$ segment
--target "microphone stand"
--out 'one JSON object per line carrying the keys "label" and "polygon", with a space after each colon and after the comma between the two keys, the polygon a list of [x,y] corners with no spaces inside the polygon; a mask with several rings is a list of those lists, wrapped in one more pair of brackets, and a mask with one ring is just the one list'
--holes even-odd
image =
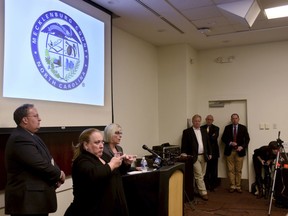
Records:
{"label": "microphone stand", "polygon": [[163,164],[166,165],[172,165],[171,163],[164,158],[160,156],[154,151],[151,149],[150,149],[145,145],[143,145],[142,148],[146,150],[156,157],[156,159],[154,161],[153,166],[157,168],[158,170]]}

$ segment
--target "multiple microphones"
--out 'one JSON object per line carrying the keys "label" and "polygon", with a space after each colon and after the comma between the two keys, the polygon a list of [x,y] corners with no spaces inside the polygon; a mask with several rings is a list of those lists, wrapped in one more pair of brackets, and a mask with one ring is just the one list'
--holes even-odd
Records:
{"label": "multiple microphones", "polygon": [[163,165],[172,165],[175,163],[162,157],[153,150],[149,148],[144,144],[142,147],[143,149],[148,151],[149,152],[154,156],[156,157],[153,164],[153,167],[158,168],[159,168]]}
{"label": "multiple microphones", "polygon": [[149,148],[144,144],[142,147],[143,149],[148,151],[149,152],[153,155],[157,157],[162,159],[163,158],[156,153],[156,152]]}

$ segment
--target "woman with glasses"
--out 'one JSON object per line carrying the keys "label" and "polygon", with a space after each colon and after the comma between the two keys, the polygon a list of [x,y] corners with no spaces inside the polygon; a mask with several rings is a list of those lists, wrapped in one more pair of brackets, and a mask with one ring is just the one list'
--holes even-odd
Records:
{"label": "woman with glasses", "polygon": [[123,162],[119,170],[122,174],[126,174],[128,170],[131,170],[131,165],[136,158],[136,156],[128,155],[127,155],[123,153],[123,149],[120,145],[121,140],[123,135],[122,128],[119,124],[113,123],[108,125],[107,125],[104,130],[104,142],[105,140],[104,148],[104,152],[107,156],[111,158],[115,156],[123,156]]}
{"label": "woman with glasses", "polygon": [[123,156],[119,157],[108,157],[103,155],[104,147],[102,132],[93,128],[89,128],[82,132],[79,138],[79,144],[76,145],[74,149],[74,154],[72,168],[73,191],[74,199],[73,201],[66,211],[64,216],[93,216],[97,215],[106,216],[128,216],[128,210],[123,189],[121,176],[116,169],[122,164]]}

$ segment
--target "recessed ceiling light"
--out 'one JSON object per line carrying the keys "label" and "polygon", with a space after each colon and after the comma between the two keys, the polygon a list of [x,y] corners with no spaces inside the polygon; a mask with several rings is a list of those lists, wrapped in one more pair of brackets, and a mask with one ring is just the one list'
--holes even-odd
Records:
{"label": "recessed ceiling light", "polygon": [[265,12],[268,19],[273,19],[277,18],[288,17],[288,5],[283,5],[285,6],[282,6],[270,8],[265,9]]}
{"label": "recessed ceiling light", "polygon": [[207,34],[211,32],[211,29],[208,27],[202,27],[197,29],[200,33],[205,34]]}

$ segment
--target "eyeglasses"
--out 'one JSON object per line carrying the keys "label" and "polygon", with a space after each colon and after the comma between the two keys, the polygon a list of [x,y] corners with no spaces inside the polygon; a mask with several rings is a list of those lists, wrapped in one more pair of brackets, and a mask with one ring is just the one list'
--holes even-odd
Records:
{"label": "eyeglasses", "polygon": [[122,135],[124,133],[120,131],[116,131],[115,134],[120,135]]}
{"label": "eyeglasses", "polygon": [[39,119],[40,117],[37,113],[36,115],[31,115],[26,117],[31,117]]}
{"label": "eyeglasses", "polygon": [[98,145],[99,144],[101,143],[102,144],[106,143],[103,141],[105,140],[100,140],[93,142]]}

